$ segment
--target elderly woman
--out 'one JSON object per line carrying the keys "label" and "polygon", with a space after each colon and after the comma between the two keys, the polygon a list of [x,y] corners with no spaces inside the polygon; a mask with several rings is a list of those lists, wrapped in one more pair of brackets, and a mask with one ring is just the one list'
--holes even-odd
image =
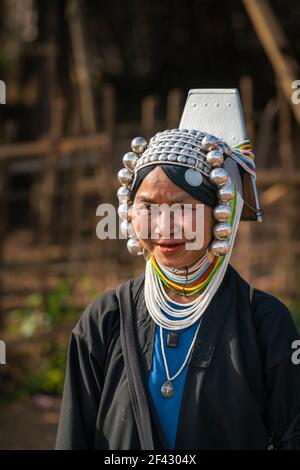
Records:
{"label": "elderly woman", "polygon": [[[88,306],[72,332],[69,348],[65,385],[56,448],[61,449],[104,449],[121,450],[146,449],[240,449],[295,448],[299,447],[300,367],[293,358],[299,335],[285,305],[268,293],[252,288],[228,262],[240,219],[260,218],[260,211],[254,207],[249,182],[255,173],[253,154],[247,141],[232,149],[221,139],[194,129],[174,129],[159,133],[151,139],[149,145],[141,138],[134,139],[131,150],[123,158],[125,167],[118,173],[122,186],[118,192],[122,232],[129,234],[128,249],[132,254],[143,254],[146,260],[145,273],[98,297]],[[175,206],[174,213],[165,209]]]}

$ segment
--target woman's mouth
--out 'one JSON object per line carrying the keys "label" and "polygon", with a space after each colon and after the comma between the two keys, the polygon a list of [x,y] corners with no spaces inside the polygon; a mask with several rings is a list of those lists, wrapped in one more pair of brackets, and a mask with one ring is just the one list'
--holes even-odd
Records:
{"label": "woman's mouth", "polygon": [[184,242],[177,242],[165,241],[167,242],[162,242],[156,243],[156,245],[161,252],[164,253],[171,253],[177,250],[181,247],[184,246]]}

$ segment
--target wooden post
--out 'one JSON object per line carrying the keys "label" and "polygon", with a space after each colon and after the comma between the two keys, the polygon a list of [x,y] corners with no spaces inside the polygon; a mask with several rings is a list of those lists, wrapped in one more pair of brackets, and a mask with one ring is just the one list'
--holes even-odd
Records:
{"label": "wooden post", "polygon": [[166,126],[169,130],[170,129],[178,127],[182,110],[182,92],[180,89],[176,88],[169,91],[167,98],[167,105]]}
{"label": "wooden post", "polygon": [[113,86],[109,84],[105,84],[103,87],[102,98],[102,115],[104,130],[106,132],[113,138],[115,130],[115,110],[116,106],[115,101],[115,90]]}
{"label": "wooden post", "polygon": [[291,98],[293,90],[292,83],[299,78],[299,72],[297,62],[287,54],[288,42],[278,21],[267,1],[268,0],[242,0],[251,21],[272,66],[276,75],[280,87],[289,104],[297,122],[300,124],[300,106],[293,103]]}
{"label": "wooden post", "polygon": [[[292,219],[293,189],[290,185],[286,194],[282,200],[282,204],[279,205],[280,211],[280,222],[278,226],[279,243],[278,248],[278,255],[275,261],[276,264],[275,279],[277,281],[278,289],[288,294],[292,292],[294,288],[294,277],[295,273],[294,268],[294,254],[291,249],[292,243]],[[279,124],[278,135],[279,151],[282,173],[293,170],[294,163],[293,158],[293,154],[291,130],[291,117],[289,108],[280,86],[278,85]]]}
{"label": "wooden post", "polygon": [[248,137],[254,147],[255,135],[255,126],[253,112],[253,81],[251,77],[247,76],[243,76],[240,80],[241,99],[244,113],[245,117],[246,128]]}
{"label": "wooden post", "polygon": [[142,109],[141,124],[143,135],[147,140],[151,135],[154,129],[155,125],[155,116],[156,108],[158,103],[158,99],[155,95],[152,95],[145,97],[142,102]]}
{"label": "wooden post", "polygon": [[[67,14],[72,48],[74,69],[74,102],[77,103],[78,122],[78,128],[72,129],[79,133],[81,128],[86,134],[87,133],[96,131],[96,120],[93,93],[90,77],[85,32],[83,26],[83,22],[82,13],[79,0],[68,0],[67,5]],[[72,233],[70,247],[70,257],[80,257],[80,241],[82,233],[82,223],[84,200],[84,195],[80,190],[80,182],[84,173],[84,167],[83,154],[80,152],[75,152],[75,160],[73,168],[72,183],[72,208],[71,213]],[[78,100],[75,99],[78,94]]]}
{"label": "wooden post", "polygon": [[255,150],[256,156],[256,161],[259,162],[259,168],[265,168],[267,165],[268,152],[274,140],[273,136],[274,132],[273,129],[273,125],[278,109],[278,104],[275,98],[271,98],[263,110],[261,114],[260,121],[257,134]]}
{"label": "wooden post", "polygon": [[79,106],[83,127],[86,132],[96,132],[96,121],[93,96],[89,72],[87,51],[82,23],[82,18],[79,0],[69,0],[67,4],[67,16],[69,24],[70,33],[74,63],[76,82],[79,100]]}
{"label": "wooden post", "polygon": [[62,133],[65,103],[63,99],[57,96],[53,101],[51,116],[51,127],[49,136],[51,143],[51,148],[46,160],[44,171],[44,175],[41,190],[40,204],[39,205],[40,235],[41,241],[46,244],[50,241],[51,223],[53,212],[58,166],[58,161],[59,159],[57,143]]}

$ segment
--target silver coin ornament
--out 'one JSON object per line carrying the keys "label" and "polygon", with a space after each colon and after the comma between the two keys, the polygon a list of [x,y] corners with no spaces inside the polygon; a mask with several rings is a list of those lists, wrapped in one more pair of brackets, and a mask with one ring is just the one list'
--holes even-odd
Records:
{"label": "silver coin ornament", "polygon": [[191,169],[187,169],[185,173],[185,179],[189,185],[194,186],[194,187],[199,186],[202,184],[203,180],[202,174],[199,171]]}

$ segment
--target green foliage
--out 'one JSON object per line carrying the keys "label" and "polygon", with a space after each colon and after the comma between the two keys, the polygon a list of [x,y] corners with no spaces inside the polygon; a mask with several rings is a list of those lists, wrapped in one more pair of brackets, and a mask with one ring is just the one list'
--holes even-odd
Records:
{"label": "green foliage", "polygon": [[[64,279],[45,294],[33,293],[27,297],[24,309],[16,309],[9,314],[6,323],[7,333],[16,345],[8,375],[5,379],[5,385],[0,392],[0,401],[14,399],[37,393],[44,393],[56,395],[61,393],[63,388],[68,340],[72,329],[83,309],[74,305],[74,299],[70,283]],[[77,289],[87,297],[91,298],[99,292],[89,278],[85,276],[80,279]]]}
{"label": "green foliage", "polygon": [[65,367],[67,350],[66,346],[61,345],[57,349],[50,352],[43,358],[38,369],[27,375],[23,379],[21,386],[25,390],[30,394],[40,393],[41,392],[54,395],[62,393],[65,373]]}

